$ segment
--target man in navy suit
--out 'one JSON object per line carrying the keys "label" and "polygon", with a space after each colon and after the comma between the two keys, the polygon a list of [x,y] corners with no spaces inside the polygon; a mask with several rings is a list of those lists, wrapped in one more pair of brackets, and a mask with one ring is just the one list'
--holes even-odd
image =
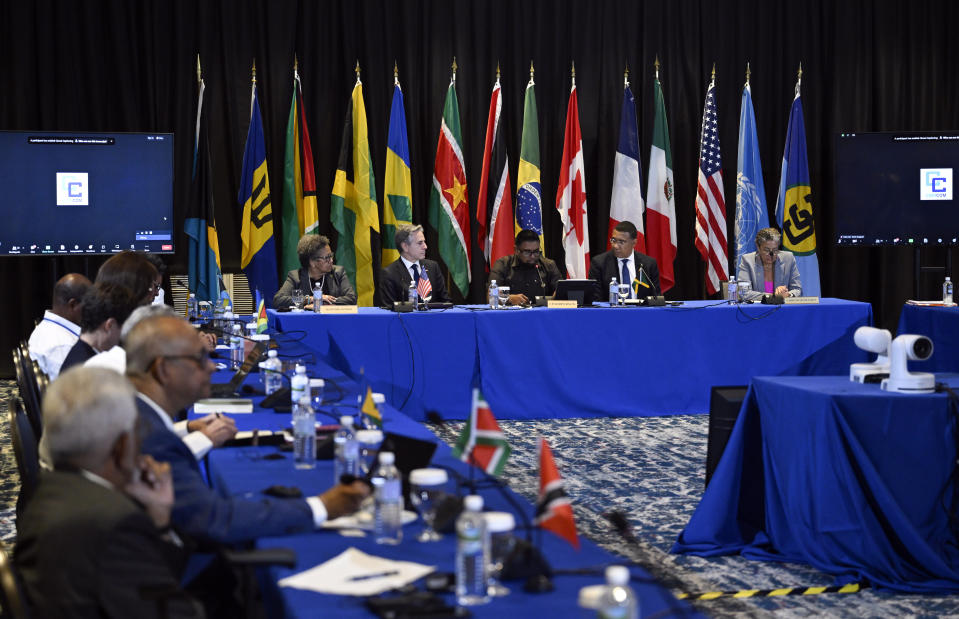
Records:
{"label": "man in navy suit", "polygon": [[174,432],[172,420],[178,411],[209,395],[210,376],[215,369],[203,340],[191,325],[180,317],[160,316],[143,320],[131,330],[126,339],[127,373],[137,390],[137,405],[144,432],[142,451],[161,461],[169,462],[172,467],[175,497],[171,520],[178,530],[199,541],[226,543],[249,541],[259,537],[292,534],[310,531],[319,526],[328,518],[335,518],[354,511],[369,492],[361,481],[350,485],[339,484],[321,495],[300,499],[247,498],[240,496],[223,496],[207,486],[202,477],[195,456]]}
{"label": "man in navy suit", "polygon": [[[639,285],[637,296],[630,288],[630,298],[641,298],[661,295],[659,272],[655,259],[635,250],[637,238],[637,230],[634,224],[628,221],[623,221],[615,225],[610,241],[612,249],[591,259],[589,278],[597,281],[597,299],[605,299],[604,291],[612,279],[630,284],[636,278],[650,286]],[[645,279],[641,277],[642,272],[646,275]]]}
{"label": "man in navy suit", "polygon": [[398,227],[394,236],[395,246],[400,250],[400,257],[381,271],[379,287],[380,305],[391,307],[394,301],[407,301],[409,285],[414,276],[419,277],[424,269],[432,287],[431,302],[451,302],[446,290],[445,279],[437,262],[425,258],[427,246],[422,226],[403,225]]}

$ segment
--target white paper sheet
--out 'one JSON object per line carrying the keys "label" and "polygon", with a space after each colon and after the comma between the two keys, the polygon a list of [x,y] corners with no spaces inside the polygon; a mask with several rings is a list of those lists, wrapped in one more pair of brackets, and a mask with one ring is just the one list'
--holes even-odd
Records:
{"label": "white paper sheet", "polygon": [[[329,594],[361,596],[375,595],[395,588],[404,586],[435,571],[436,567],[405,561],[397,561],[374,556],[351,547],[324,563],[299,573],[280,580],[278,584],[282,586],[308,590]],[[391,575],[355,580],[351,579],[358,577],[381,574],[389,571]]]}

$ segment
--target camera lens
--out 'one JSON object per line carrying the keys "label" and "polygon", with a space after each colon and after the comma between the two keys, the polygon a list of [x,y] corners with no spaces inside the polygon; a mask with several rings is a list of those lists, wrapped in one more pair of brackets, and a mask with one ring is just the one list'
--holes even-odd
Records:
{"label": "camera lens", "polygon": [[925,337],[920,337],[913,343],[913,354],[919,359],[926,359],[931,356],[933,345],[931,340]]}

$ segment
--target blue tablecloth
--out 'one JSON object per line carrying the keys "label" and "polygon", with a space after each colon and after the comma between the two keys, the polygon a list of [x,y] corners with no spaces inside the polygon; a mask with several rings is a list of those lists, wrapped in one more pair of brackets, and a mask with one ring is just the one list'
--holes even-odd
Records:
{"label": "blue tablecloth", "polygon": [[[404,540],[399,546],[379,546],[368,538],[345,537],[331,531],[277,538],[263,538],[256,543],[260,547],[286,547],[296,550],[298,562],[294,569],[274,568],[261,580],[268,616],[275,617],[371,617],[361,598],[327,595],[276,586],[278,580],[326,561],[351,546],[368,553],[389,558],[409,560],[437,566],[440,571],[452,572],[455,552],[455,537],[447,534],[440,542],[424,544],[414,541],[423,524],[418,521],[404,527]],[[578,552],[550,532],[542,532],[542,550],[554,569],[596,568],[595,574],[555,575],[556,592],[532,596],[522,591],[522,583],[507,582],[513,593],[487,605],[471,609],[475,618],[514,616],[555,618],[575,616],[578,591],[583,586],[603,583],[602,567],[620,560],[584,539]],[[281,460],[266,460],[263,456],[277,451],[269,447],[237,447],[212,450],[208,460],[212,485],[225,493],[254,495],[273,484],[296,485],[308,494],[319,494],[333,483],[332,461],[320,461],[313,471],[295,470],[289,453]],[[647,580],[631,583],[641,599],[643,616],[672,617],[701,617],[688,605],[675,599],[670,592],[653,582],[647,572],[634,566],[631,570],[635,578]],[[433,461],[465,474],[465,465],[451,457],[449,448],[424,427],[397,411],[390,409],[385,412],[386,430],[440,443]],[[234,416],[240,429],[277,429],[289,426],[289,414],[258,413]],[[515,511],[501,494],[491,489],[481,490],[488,510]],[[525,511],[525,519],[533,518],[533,506],[517,495],[513,495]]]}
{"label": "blue tablecloth", "polygon": [[937,372],[959,372],[959,307],[924,307],[904,304],[897,329],[897,334],[921,334],[930,338],[934,345],[933,355],[928,361],[910,361],[909,366],[912,371]]}
{"label": "blue tablecloth", "polygon": [[[845,581],[865,579],[877,585],[905,591],[959,591],[959,542],[950,529],[947,509],[952,499],[951,475],[956,464],[955,423],[945,394],[910,395],[882,392],[877,385],[854,384],[845,377],[755,377],[725,451],[700,503],[672,551],[706,556],[739,553],[752,558],[808,563]],[[947,382],[959,387],[959,379],[952,375]]]}
{"label": "blue tablecloth", "polygon": [[551,309],[484,311],[478,307],[405,314],[363,307],[358,315],[328,316],[269,312],[272,325],[317,351],[330,365],[356,377],[361,366],[376,390],[386,393],[387,401],[415,419],[425,419],[425,411],[435,410],[448,419],[465,419],[470,409],[471,388],[479,384],[498,419],[657,415],[707,412],[711,386],[745,384],[755,375],[824,375],[848,373],[848,364],[867,360],[867,355],[854,346],[851,334],[860,326],[873,324],[870,304],[825,298],[818,305],[769,306],[757,305],[730,306],[701,301],[686,302],[682,307]]}

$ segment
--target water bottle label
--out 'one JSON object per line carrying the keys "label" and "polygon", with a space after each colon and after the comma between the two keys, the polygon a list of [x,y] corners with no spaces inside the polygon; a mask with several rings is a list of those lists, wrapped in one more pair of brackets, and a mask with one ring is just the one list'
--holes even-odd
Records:
{"label": "water bottle label", "polygon": [[601,619],[629,619],[629,609],[624,607],[619,608],[605,608],[599,609],[597,616]]}
{"label": "water bottle label", "polygon": [[355,441],[346,441],[344,445],[343,452],[344,457],[349,460],[354,460],[358,459],[359,455],[359,442]]}
{"label": "water bottle label", "polygon": [[393,502],[400,500],[401,492],[401,485],[398,480],[393,480],[388,482],[382,483],[377,487],[377,493],[379,500]]}

